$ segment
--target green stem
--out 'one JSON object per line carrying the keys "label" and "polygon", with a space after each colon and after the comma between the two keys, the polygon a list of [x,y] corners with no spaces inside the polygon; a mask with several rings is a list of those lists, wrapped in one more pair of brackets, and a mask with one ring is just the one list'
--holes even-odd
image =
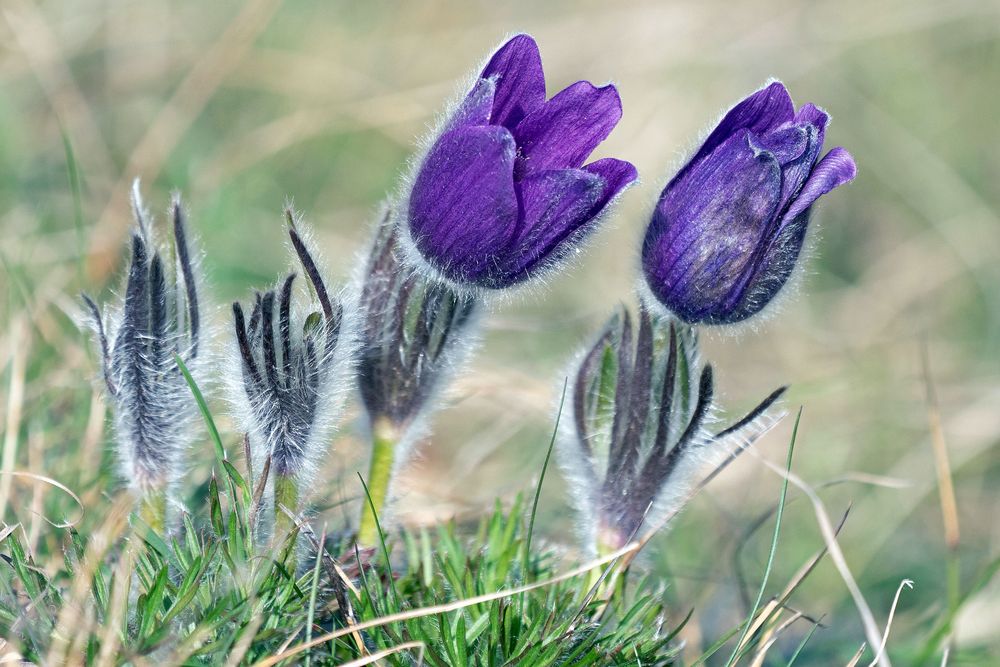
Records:
{"label": "green stem", "polygon": [[141,521],[147,525],[153,532],[161,536],[165,535],[166,521],[166,492],[161,489],[153,489],[143,494],[139,502],[138,515]]}
{"label": "green stem", "polygon": [[372,428],[372,452],[367,483],[372,505],[374,506],[374,514],[369,503],[363,502],[358,534],[358,543],[362,546],[374,546],[380,538],[375,514],[381,514],[386,506],[395,459],[395,451],[399,438],[398,431],[389,420],[381,418],[374,421]]}
{"label": "green stem", "polygon": [[[618,532],[605,526],[602,522],[598,532],[596,548],[598,558],[603,558],[619,550],[625,545],[626,541]],[[591,570],[588,583],[588,588],[593,588],[609,565],[605,564]],[[604,593],[609,582],[615,579],[615,571],[619,566],[619,561],[615,561],[612,568],[597,594],[598,598]]]}
{"label": "green stem", "polygon": [[[298,490],[294,478],[288,475],[277,475],[274,480],[274,515],[275,537],[280,540],[293,530],[296,524],[292,516],[289,516],[288,512],[294,514],[298,512]],[[287,508],[287,513],[282,507]]]}

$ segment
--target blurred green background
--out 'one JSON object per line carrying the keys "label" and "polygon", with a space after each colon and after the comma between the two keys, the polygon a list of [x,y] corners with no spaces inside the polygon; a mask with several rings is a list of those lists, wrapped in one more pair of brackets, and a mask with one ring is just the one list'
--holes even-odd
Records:
{"label": "blurred green background", "polygon": [[[654,198],[666,179],[725,108],[774,76],[786,82],[798,104],[811,100],[832,112],[827,144],[847,146],[859,164],[858,180],[824,199],[814,220],[811,260],[793,297],[755,330],[703,336],[707,355],[715,363],[724,406],[734,415],[785,382],[792,385],[787,408],[804,407],[794,469],[820,492],[835,521],[852,506],[839,540],[849,565],[882,627],[900,579],[916,581],[901,597],[888,647],[898,664],[912,664],[948,602],[948,563],[959,563],[962,591],[970,589],[1000,550],[1000,113],[1000,3],[982,1],[554,2],[171,2],[2,0],[0,11],[0,395],[8,404],[17,358],[27,362],[22,416],[13,422],[23,447],[4,453],[5,466],[53,476],[85,497],[88,522],[100,522],[110,465],[89,344],[72,326],[76,292],[117,288],[128,217],[125,190],[138,175],[153,211],[165,211],[171,188],[182,191],[201,239],[220,326],[225,304],[271,282],[287,263],[280,212],[287,197],[307,214],[335,275],[346,281],[365,243],[380,201],[392,191],[418,139],[473,67],[510,31],[530,31],[540,43],[551,94],[574,80],[615,81],[624,100],[624,119],[598,153],[633,160],[642,176],[572,270],[495,305],[472,370],[460,379],[405,485],[405,520],[415,524],[476,515],[495,500],[529,488],[541,469],[563,375],[573,355],[621,299],[632,303],[638,245]],[[683,635],[695,656],[747,613],[765,564],[772,523],[751,534],[750,527],[775,504],[781,479],[746,455],[712,484],[643,557],[642,566],[667,576],[677,619],[697,608]],[[844,664],[864,640],[856,610],[837,571],[826,559],[792,598],[790,605],[824,624],[808,646],[810,664]],[[967,600],[955,628],[953,664],[995,664],[1000,658],[1000,586],[993,582]],[[945,545],[922,356],[925,348],[936,390],[959,508],[960,543],[954,554]],[[793,489],[769,592],[776,593],[823,543],[810,504]],[[354,471],[363,469],[365,452],[351,421],[339,437],[323,483],[329,498],[357,496]],[[572,522],[558,474],[547,477],[539,526],[548,541],[573,556]],[[45,528],[28,506],[40,491],[18,485],[12,513],[45,540]],[[793,420],[787,419],[760,444],[761,455],[782,462]],[[804,619],[788,632],[786,656],[810,626]]]}

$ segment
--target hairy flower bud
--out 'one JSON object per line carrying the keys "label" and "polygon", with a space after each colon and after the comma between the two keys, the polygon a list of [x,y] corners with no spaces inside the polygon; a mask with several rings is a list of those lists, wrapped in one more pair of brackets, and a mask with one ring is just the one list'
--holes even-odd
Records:
{"label": "hairy flower bud", "polygon": [[133,212],[136,223],[131,236],[131,257],[123,304],[111,310],[106,321],[96,303],[84,294],[100,350],[104,379],[114,412],[120,473],[140,495],[157,494],[160,504],[148,519],[162,528],[165,497],[182,472],[193,421],[197,415],[196,405],[185,380],[175,362],[177,354],[193,372],[200,357],[202,332],[196,271],[185,227],[184,213],[179,197],[175,196],[170,208],[173,243],[166,255],[155,246],[152,221],[144,207],[136,180],[132,193]]}
{"label": "hairy flower bud", "polygon": [[700,362],[697,339],[693,329],[671,318],[653,316],[644,309],[640,313],[638,331],[634,333],[631,317],[623,308],[611,318],[596,341],[580,359],[573,387],[572,424],[564,430],[559,449],[560,461],[574,487],[573,498],[581,514],[586,543],[592,548],[610,551],[619,548],[644,528],[652,528],[682,507],[702,466],[730,453],[735,441],[745,444],[759,436],[773,422],[764,414],[785,389],[779,389],[733,426],[715,434],[708,429],[714,407],[712,368]]}
{"label": "hairy flower bud", "polygon": [[[347,373],[351,365],[353,341],[346,319],[344,306],[330,294],[314,259],[299,231],[292,212],[288,210],[289,236],[315,300],[314,306],[300,310],[293,302],[295,274],[290,274],[278,288],[257,295],[248,319],[239,303],[233,303],[237,369],[233,374],[240,421],[248,434],[255,456],[266,457],[267,465],[255,466],[258,470],[269,469],[275,480],[276,502],[285,503],[289,511],[297,511],[298,493],[316,470],[320,457],[326,450],[331,429],[340,412],[348,386]],[[276,513],[276,521],[281,521],[281,514]]]}
{"label": "hairy flower bud", "polygon": [[529,280],[565,256],[591,232],[611,201],[638,176],[631,163],[609,157],[584,165],[589,155],[610,133],[621,118],[621,102],[615,86],[596,87],[585,81],[576,82],[546,101],[544,76],[537,45],[529,35],[517,35],[504,44],[490,59],[470,91],[450,117],[420,163],[407,199],[398,212],[417,257],[437,274],[458,285],[500,289]]}
{"label": "hairy flower bud", "polygon": [[455,354],[463,348],[463,334],[468,331],[476,311],[477,302],[473,297],[458,294],[442,283],[427,280],[407,268],[401,261],[396,231],[391,224],[383,223],[379,228],[368,262],[361,299],[364,321],[364,334],[358,370],[360,392],[371,421],[386,419],[403,431],[419,418],[432,401],[436,391],[453,366]]}
{"label": "hairy flower bud", "polygon": [[[473,341],[473,327],[478,303],[474,296],[457,293],[444,283],[429,279],[411,270],[401,260],[398,233],[387,217],[378,228],[365,270],[361,298],[364,328],[358,370],[358,384],[373,436],[372,468],[367,482],[373,502],[381,511],[389,496],[392,476],[407,463],[415,440],[421,436],[439,390],[464,358]],[[363,541],[370,540],[372,526],[366,520],[367,512],[362,517]]]}
{"label": "hairy flower bud", "polygon": [[727,113],[692,158],[663,189],[646,234],[642,250],[642,264],[649,291],[672,313],[687,323],[726,324],[742,321],[760,312],[786,283],[798,259],[813,205],[820,196],[855,178],[855,162],[845,149],[836,147],[820,159],[828,116],[822,109],[808,103],[796,111],[786,88],[776,81],[743,100]]}

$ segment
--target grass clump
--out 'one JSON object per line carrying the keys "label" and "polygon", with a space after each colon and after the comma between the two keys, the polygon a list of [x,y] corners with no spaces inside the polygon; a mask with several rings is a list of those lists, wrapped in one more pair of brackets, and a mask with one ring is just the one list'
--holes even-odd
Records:
{"label": "grass clump", "polygon": [[[3,536],[4,573],[0,580],[0,632],[25,660],[43,665],[74,658],[88,662],[182,664],[294,664],[307,660],[312,665],[342,664],[379,655],[388,665],[602,665],[669,664],[678,649],[672,642],[678,628],[668,627],[661,598],[643,582],[634,587],[621,584],[609,603],[588,593],[586,567],[572,572],[554,549],[536,549],[524,559],[530,516],[518,498],[510,508],[498,507],[474,529],[452,522],[429,529],[404,530],[385,537],[386,551],[360,550],[345,536],[317,536],[303,524],[278,543],[260,544],[252,532],[258,503],[244,475],[226,460],[219,477],[212,476],[199,511],[185,515],[177,533],[165,540],[136,519],[129,526],[127,498],[113,503],[105,525],[87,538],[72,527],[61,528],[62,560],[42,567],[31,557],[16,526]],[[304,549],[306,555],[296,567],[296,554]],[[316,548],[322,538],[324,548],[319,559]]]}

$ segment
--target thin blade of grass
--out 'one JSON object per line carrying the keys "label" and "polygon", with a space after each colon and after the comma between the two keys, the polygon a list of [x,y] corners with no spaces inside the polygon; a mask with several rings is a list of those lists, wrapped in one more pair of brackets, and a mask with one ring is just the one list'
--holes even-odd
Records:
{"label": "thin blade of grass", "polygon": [[868,667],[875,667],[885,653],[885,649],[892,624],[900,596],[904,587],[913,589],[913,581],[908,579],[903,579],[899,585],[896,591],[887,620],[886,627],[877,651],[873,660]]}
{"label": "thin blade of grass", "polygon": [[3,474],[0,478],[0,521],[4,521],[12,484],[11,480],[17,460],[18,444],[25,394],[28,347],[27,343],[29,339],[23,319],[17,318],[12,324],[9,337],[10,353],[10,377],[7,399],[1,468]]}
{"label": "thin blade of grass", "polygon": [[[748,637],[753,620],[756,615],[764,596],[767,584],[773,565],[776,554],[789,480],[785,478],[782,484],[776,516],[775,525],[769,554],[764,573],[756,600],[739,639],[726,665],[731,667],[734,663]],[[790,472],[795,444],[802,414],[802,410],[800,406],[793,428],[786,459],[786,470]]]}
{"label": "thin blade of grass", "polygon": [[[85,249],[86,241],[84,227],[82,205],[82,191],[80,175],[78,165],[69,135],[65,128],[60,123],[60,130],[66,162],[66,168],[69,186],[72,194],[74,214],[73,220],[76,236],[77,246],[81,251]],[[77,258],[77,278],[82,280],[85,269],[85,255],[81,252]]]}
{"label": "thin blade of grass", "polygon": [[817,629],[820,625],[821,618],[816,623],[815,622],[799,644],[786,665],[786,667],[792,667]]}
{"label": "thin blade of grass", "polygon": [[752,660],[750,667],[763,667],[765,660],[770,649],[777,641],[785,630],[804,616],[802,612],[797,612],[777,626],[771,625],[764,635],[762,644],[759,648]]}
{"label": "thin blade of grass", "polygon": [[185,379],[202,415],[208,429],[210,437],[212,441],[217,459],[220,466],[227,460],[226,453],[220,435],[206,401],[199,387],[180,356],[175,353],[174,360]]}
{"label": "thin blade of grass", "polygon": [[847,664],[846,667],[856,667],[859,663],[867,647],[867,643],[862,643],[862,644],[852,658]]}
{"label": "thin blade of grass", "polygon": [[[324,546],[326,537],[326,531],[324,527],[319,539],[312,576],[312,581],[310,589],[309,601],[305,637],[307,642],[312,639],[312,631],[314,620],[318,586],[319,586],[319,576],[325,550]],[[311,655],[307,654],[304,663],[306,667],[311,666]]]}
{"label": "thin blade of grass", "polygon": [[418,649],[418,664],[422,664],[423,658],[423,652],[425,648],[425,643],[418,641],[410,641],[376,653],[341,664],[339,667],[362,667],[373,663],[389,656],[409,650]]}
{"label": "thin blade of grass", "polygon": [[540,494],[550,460],[558,434],[561,417],[563,411],[568,383],[568,379],[564,379],[559,406],[550,440],[539,478],[536,486],[529,519],[528,529],[525,537],[522,561],[522,575],[527,582],[527,579],[530,565],[531,545]]}
{"label": "thin blade of grass", "polygon": [[393,602],[397,610],[401,610],[401,605],[399,595],[392,574],[392,566],[383,530],[371,495],[362,475],[358,473],[359,479],[363,487],[368,504],[375,522],[384,559],[388,575]]}

